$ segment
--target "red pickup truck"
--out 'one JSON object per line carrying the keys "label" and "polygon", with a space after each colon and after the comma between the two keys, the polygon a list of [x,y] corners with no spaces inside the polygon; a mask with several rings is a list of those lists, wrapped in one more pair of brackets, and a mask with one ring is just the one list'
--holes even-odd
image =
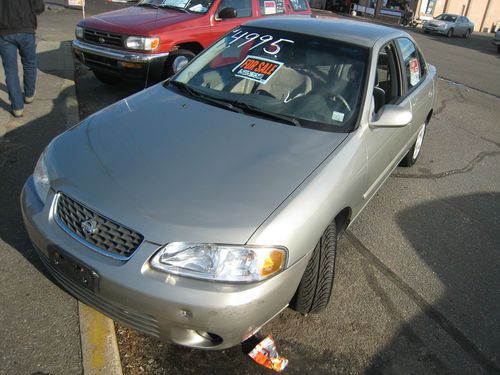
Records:
{"label": "red pickup truck", "polygon": [[311,14],[311,10],[307,0],[143,0],[135,6],[101,14],[82,20],[77,24],[75,32],[76,38],[73,42],[73,50],[77,58],[92,70],[97,78],[108,84],[120,81],[123,77],[136,78],[146,78],[154,81],[166,78],[175,73],[190,60],[214,41],[230,30],[252,19],[276,15]]}

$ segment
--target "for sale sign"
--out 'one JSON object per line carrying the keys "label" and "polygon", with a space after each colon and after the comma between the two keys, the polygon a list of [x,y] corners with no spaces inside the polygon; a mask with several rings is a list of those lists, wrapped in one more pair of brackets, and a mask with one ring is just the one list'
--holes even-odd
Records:
{"label": "for sale sign", "polygon": [[283,64],[282,62],[273,61],[265,58],[248,55],[237,67],[233,69],[234,74],[239,77],[252,80],[260,83],[264,84],[280,69]]}

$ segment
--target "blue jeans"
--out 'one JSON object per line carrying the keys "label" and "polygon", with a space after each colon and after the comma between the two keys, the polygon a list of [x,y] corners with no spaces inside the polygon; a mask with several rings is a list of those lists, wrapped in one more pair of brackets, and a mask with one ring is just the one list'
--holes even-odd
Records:
{"label": "blue jeans", "polygon": [[0,56],[2,60],[6,78],[6,83],[11,104],[13,110],[24,109],[24,99],[19,80],[18,71],[17,55],[19,50],[23,67],[24,89],[24,95],[31,98],[35,93],[35,88],[37,71],[35,34],[16,33],[8,35],[0,36]]}

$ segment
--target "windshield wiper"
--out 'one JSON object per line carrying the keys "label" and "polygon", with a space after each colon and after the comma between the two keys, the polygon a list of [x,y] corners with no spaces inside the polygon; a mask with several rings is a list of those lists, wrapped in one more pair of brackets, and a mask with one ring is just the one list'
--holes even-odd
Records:
{"label": "windshield wiper", "polygon": [[164,4],[159,6],[162,8],[163,8],[175,10],[180,11],[186,13],[190,13],[187,9],[179,7]]}
{"label": "windshield wiper", "polygon": [[194,89],[190,86],[185,83],[178,81],[174,80],[170,80],[169,83],[175,86],[184,92],[191,96],[216,105],[223,108],[230,110],[234,112],[243,113],[244,111],[240,108],[227,101],[220,100],[204,94]]}
{"label": "windshield wiper", "polygon": [[135,6],[140,7],[150,7],[156,9],[158,9],[158,5],[152,4],[154,3],[150,3],[142,2],[144,3],[139,3]]}
{"label": "windshield wiper", "polygon": [[302,127],[301,122],[297,119],[293,117],[263,110],[259,108],[240,101],[227,101],[231,104],[236,107],[240,108],[247,113],[256,115],[261,117],[273,119],[299,127]]}

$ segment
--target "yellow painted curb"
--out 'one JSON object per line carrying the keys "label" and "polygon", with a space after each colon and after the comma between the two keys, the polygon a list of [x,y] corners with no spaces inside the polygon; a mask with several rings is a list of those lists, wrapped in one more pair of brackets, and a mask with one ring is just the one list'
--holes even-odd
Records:
{"label": "yellow painted curb", "polygon": [[97,311],[80,302],[78,302],[79,310],[80,328],[82,352],[83,367],[85,375],[122,375],[121,363],[118,348],[113,321]]}

